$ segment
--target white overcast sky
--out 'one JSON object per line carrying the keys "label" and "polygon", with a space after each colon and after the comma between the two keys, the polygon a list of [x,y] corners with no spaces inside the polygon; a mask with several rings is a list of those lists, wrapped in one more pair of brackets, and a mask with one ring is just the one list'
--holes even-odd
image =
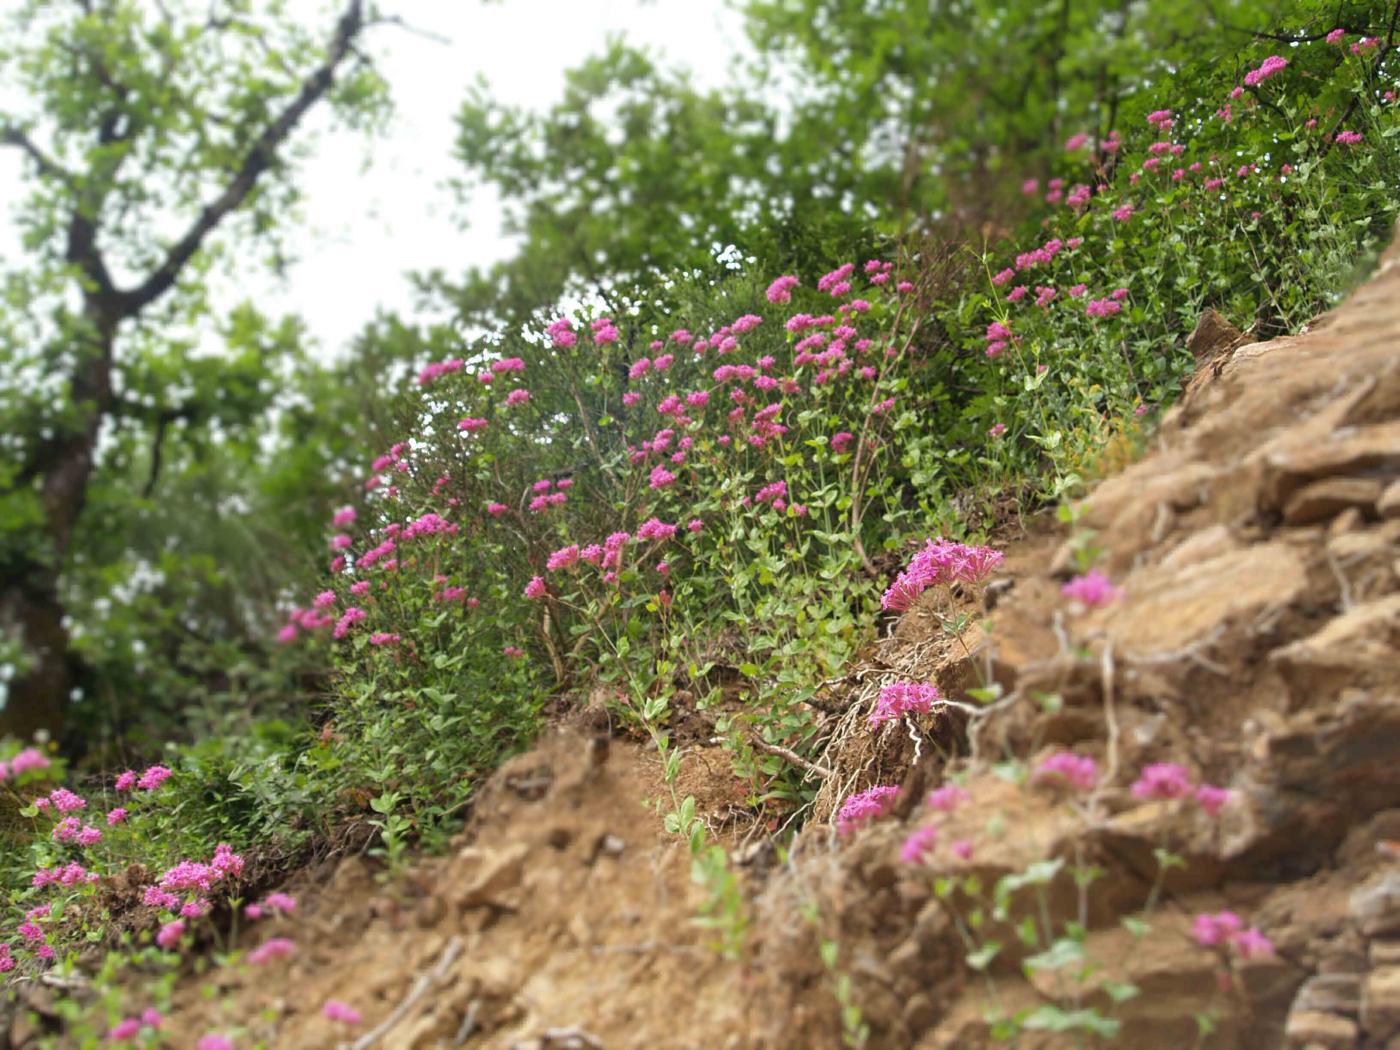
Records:
{"label": "white overcast sky", "polygon": [[[451,41],[445,44],[393,27],[376,27],[370,46],[391,86],[397,108],[390,131],[367,148],[364,138],[348,133],[321,136],[316,157],[304,168],[305,218],[292,243],[298,257],[281,283],[250,274],[229,288],[215,288],[217,300],[230,303],[251,292],[268,312],[295,312],[304,317],[325,354],[337,353],[379,306],[407,309],[412,302],[404,272],[441,266],[448,274],[508,256],[512,246],[500,233],[495,203],[484,190],[471,203],[466,232],[453,219],[460,211],[443,183],[461,170],[450,158],[455,129],[453,116],[474,78],[484,75],[498,100],[543,110],[562,95],[563,72],[603,48],[609,34],[619,34],[691,70],[699,87],[719,86],[732,68],[735,53],[748,53],[740,18],[721,0],[384,0],[381,7],[413,26]],[[20,188],[20,159],[16,150],[0,148],[0,255],[15,261],[19,245],[7,213]],[[290,9],[329,27],[325,0],[291,0]],[[0,12],[13,8],[14,0],[0,0]]]}

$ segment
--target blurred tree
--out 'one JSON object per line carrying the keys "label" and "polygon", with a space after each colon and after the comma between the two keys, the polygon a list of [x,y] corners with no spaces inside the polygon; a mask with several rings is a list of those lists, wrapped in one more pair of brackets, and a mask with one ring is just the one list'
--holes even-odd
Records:
{"label": "blurred tree", "polygon": [[[0,84],[23,103],[0,114],[0,142],[23,153],[31,192],[18,211],[27,256],[2,274],[0,323],[0,610],[12,673],[0,719],[0,733],[59,727],[69,700],[91,671],[72,644],[75,625],[68,609],[76,565],[113,591],[140,586],[139,580],[111,578],[114,565],[127,576],[132,525],[140,508],[148,510],[177,438],[190,450],[220,449],[225,473],[239,461],[225,437],[243,431],[242,463],[252,462],[257,439],[244,429],[262,420],[300,351],[300,331],[293,323],[271,324],[244,306],[223,324],[215,352],[200,342],[212,312],[204,279],[222,251],[258,249],[277,266],[288,219],[297,201],[293,141],[308,111],[323,105],[352,127],[372,127],[388,110],[384,85],[356,44],[376,17],[363,0],[346,0],[327,40],[297,25],[282,4],[232,0],[196,5],[170,0],[29,0],[20,6],[0,44]],[[147,574],[185,570],[150,550]]]}
{"label": "blurred tree", "polygon": [[[866,237],[869,216],[847,214],[841,201],[852,182],[852,171],[836,160],[845,153],[837,136],[795,139],[784,131],[782,110],[744,84],[727,91],[700,91],[686,73],[660,68],[650,55],[614,40],[605,51],[567,72],[563,100],[543,114],[506,106],[492,99],[484,85],[476,87],[459,110],[456,155],[466,171],[458,186],[464,195],[483,185],[493,188],[503,203],[503,230],[521,241],[517,255],[492,267],[471,269],[459,280],[432,273],[421,280],[452,303],[464,324],[489,328],[521,323],[567,296],[599,297],[615,309],[643,282],[656,295],[655,275],[713,266],[716,256],[733,246],[771,266],[822,240]],[[735,63],[734,56],[711,56],[711,61]]]}
{"label": "blurred tree", "polygon": [[[1068,138],[1083,133],[1094,146],[1128,121],[1139,127],[1149,105],[1195,102],[1197,97],[1213,97],[1212,85],[1236,82],[1255,45],[1287,52],[1292,43],[1320,39],[1337,26],[1357,35],[1389,39],[1395,27],[1396,0],[947,0],[743,0],[749,35],[760,54],[765,76],[795,85],[789,137],[800,142],[823,136],[841,142],[859,172],[854,193],[896,229],[904,230],[931,220],[960,232],[1017,219],[1017,189],[1026,178],[1053,175]],[[1170,82],[1181,98],[1166,100],[1143,88]]]}
{"label": "blurred tree", "polygon": [[934,229],[956,240],[973,231],[1004,235],[1025,213],[1018,190],[1029,177],[1045,181],[1062,168],[1066,142],[1079,134],[1096,147],[1117,127],[1140,126],[1160,82],[1210,98],[1217,83],[1232,83],[1255,46],[1283,49],[1341,26],[1355,34],[1387,37],[1395,0],[1159,0],[1033,0],[741,0],[757,64],[736,55],[706,56],[733,71],[724,89],[700,91],[689,78],[618,40],[568,73],[561,102],[541,113],[498,104],[482,85],[471,93],[458,114],[457,157],[463,166],[462,193],[489,186],[501,200],[504,229],[521,243],[514,258],[461,276],[425,275],[421,283],[454,305],[464,325],[491,328],[516,324],[572,295],[603,299],[614,309],[651,276],[710,266],[730,246],[765,269],[817,267],[863,244]]}

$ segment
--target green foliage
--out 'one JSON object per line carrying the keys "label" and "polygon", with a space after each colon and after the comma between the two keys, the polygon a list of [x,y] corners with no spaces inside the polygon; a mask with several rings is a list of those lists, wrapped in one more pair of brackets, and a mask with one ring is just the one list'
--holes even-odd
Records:
{"label": "green foliage", "polygon": [[[11,101],[0,115],[0,144],[20,152],[28,190],[15,209],[25,253],[0,268],[0,446],[6,466],[0,474],[0,612],[9,640],[32,657],[0,693],[0,728],[26,734],[39,727],[55,730],[73,693],[88,701],[77,723],[95,729],[93,742],[141,746],[169,730],[173,711],[202,696],[224,694],[223,667],[234,652],[257,652],[254,607],[271,599],[266,577],[229,570],[237,562],[269,565],[293,558],[296,512],[260,531],[262,457],[289,389],[307,368],[303,332],[295,320],[273,321],[246,303],[216,317],[209,281],[260,254],[279,265],[298,198],[296,125],[320,102],[351,127],[377,128],[388,110],[383,83],[351,47],[366,23],[364,4],[350,1],[334,23],[307,27],[274,5],[151,4],[126,0],[74,4],[27,0],[12,9],[0,50],[0,84]],[[272,561],[248,552],[278,546]]]}

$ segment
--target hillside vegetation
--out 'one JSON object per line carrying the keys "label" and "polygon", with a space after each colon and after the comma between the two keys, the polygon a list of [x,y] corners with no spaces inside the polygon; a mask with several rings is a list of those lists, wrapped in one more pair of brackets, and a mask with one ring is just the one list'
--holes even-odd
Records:
{"label": "hillside vegetation", "polygon": [[[1238,901],[1191,897],[1259,881],[1262,915],[1330,861],[1345,832],[1399,802],[1379,769],[1350,757],[1355,724],[1389,724],[1376,623],[1393,612],[1392,537],[1395,409],[1382,277],[1315,335],[1289,341],[1364,282],[1400,213],[1396,59],[1399,6],[1235,3],[1203,20],[1190,6],[958,5],[935,25],[922,3],[851,6],[816,1],[746,5],[761,64],[709,95],[620,43],[571,72],[557,109],[526,115],[474,94],[462,107],[456,148],[472,179],[497,185],[522,251],[493,271],[419,277],[451,323],[380,317],[341,365],[311,365],[295,330],[246,308],[224,323],[233,360],[216,366],[153,333],[209,314],[197,269],[211,224],[182,257],[146,245],[120,218],[150,200],[121,165],[169,163],[183,103],[133,79],[156,61],[217,82],[206,44],[127,4],[54,21],[23,67],[59,130],[50,159],[18,123],[0,122],[33,163],[35,272],[9,286],[60,305],[5,328],[16,367],[73,376],[58,403],[19,383],[0,405],[16,455],[0,517],[13,669],[0,762],[0,949],[17,1045],[326,1045],[395,1004],[341,994],[298,1036],[256,1017],[258,992],[303,939],[283,879],[328,857],[363,852],[375,862],[332,902],[435,898],[412,873],[487,879],[489,852],[458,872],[431,859],[512,806],[496,770],[558,724],[613,763],[689,860],[671,925],[699,913],[705,990],[758,1046],[875,1045],[1275,1045],[1303,979],[1325,971],[1311,925],[1244,921]],[[353,46],[375,17],[351,2],[325,49],[297,36],[282,65],[312,72],[222,99],[248,108],[229,155],[258,158],[257,114],[333,102],[353,125],[384,120],[380,85]],[[1243,722],[1283,749],[1308,735],[1300,711],[1342,740],[1302,770],[1349,804],[1306,810],[1300,779],[1232,743]],[[534,1031],[516,1014],[472,1014],[468,997],[405,1045],[518,1045]],[[1124,961],[1172,930],[1214,959],[1164,962],[1205,978],[1205,1002],[1189,1007]],[[189,186],[225,167],[257,227],[283,184],[209,146]],[[84,119],[123,76],[154,99],[83,153]],[[788,1036],[765,1030],[734,983],[741,964],[796,1019]],[[238,1014],[207,1010],[190,990],[211,964],[239,972]],[[850,961],[897,952],[936,992],[911,1020],[912,989]],[[72,31],[89,57],[95,101],[50,76]],[[529,841],[504,884],[448,908],[511,916]],[[122,243],[124,271],[155,267],[135,294],[109,279],[100,253]],[[783,70],[801,87],[783,112],[752,100]],[[854,898],[899,887],[888,929]],[[92,256],[57,253],[78,229],[106,222]],[[624,834],[612,794],[586,835]],[[1291,970],[1267,989],[1249,963],[1282,957]],[[928,902],[943,902],[939,930],[907,939]],[[1336,1015],[1381,1047],[1379,1022]],[[1250,790],[1263,782],[1289,799],[1272,811]],[[722,1045],[698,1029],[661,1045]],[[1023,38],[1022,62],[984,65]]]}

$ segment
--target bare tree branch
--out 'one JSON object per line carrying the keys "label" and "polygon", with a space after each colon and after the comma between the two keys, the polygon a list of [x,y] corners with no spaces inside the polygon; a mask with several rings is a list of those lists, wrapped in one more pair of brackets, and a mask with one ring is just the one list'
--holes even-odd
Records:
{"label": "bare tree branch", "polygon": [[32,141],[24,130],[16,126],[0,123],[0,143],[17,147],[32,159],[42,177],[58,179],[72,186],[73,181],[72,174],[50,157]]}
{"label": "bare tree branch", "polygon": [[183,268],[200,248],[206,238],[224,218],[239,207],[274,160],[276,153],[306,113],[332,86],[337,69],[351,51],[354,40],[364,27],[363,0],[350,0],[339,20],[325,60],[303,83],[300,91],[275,120],[257,137],[230,181],[218,197],[205,206],[193,224],[169,251],[162,263],[136,288],[121,293],[123,312],[130,317],[173,287]]}

